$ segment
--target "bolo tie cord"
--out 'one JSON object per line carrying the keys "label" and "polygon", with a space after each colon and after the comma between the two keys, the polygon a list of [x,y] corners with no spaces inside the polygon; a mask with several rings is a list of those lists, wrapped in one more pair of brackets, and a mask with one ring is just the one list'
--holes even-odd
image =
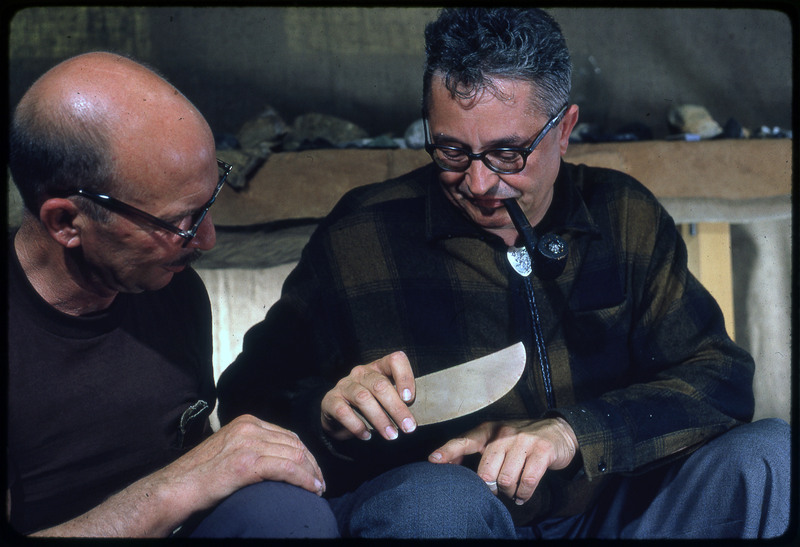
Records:
{"label": "bolo tie cord", "polygon": [[529,276],[524,276],[523,279],[525,285],[528,303],[532,319],[535,343],[540,362],[548,408],[551,409],[555,407],[555,401],[551,381],[550,367],[542,329],[537,306],[535,300],[533,286]]}
{"label": "bolo tie cord", "polygon": [[[529,310],[531,315],[534,341],[539,359],[546,397],[548,409],[555,408],[555,399],[552,387],[549,361],[539,314],[534,295],[533,284],[529,276],[533,270],[534,258],[537,247],[537,237],[524,214],[515,199],[508,199],[503,201],[517,230],[522,237],[525,245],[524,249],[513,248],[509,249],[508,256],[516,272],[522,276],[525,286]],[[527,251],[527,257],[521,255],[523,251]]]}

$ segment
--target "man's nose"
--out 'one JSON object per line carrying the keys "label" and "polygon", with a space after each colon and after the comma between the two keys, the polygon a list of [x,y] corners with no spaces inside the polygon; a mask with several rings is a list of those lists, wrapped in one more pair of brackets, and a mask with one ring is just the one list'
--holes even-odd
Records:
{"label": "man's nose", "polygon": [[499,177],[485,165],[482,160],[474,159],[467,170],[467,185],[472,195],[479,196],[487,194],[491,189],[497,185]]}
{"label": "man's nose", "polygon": [[190,242],[190,246],[205,251],[212,249],[216,242],[216,234],[210,210],[198,227],[195,237]]}

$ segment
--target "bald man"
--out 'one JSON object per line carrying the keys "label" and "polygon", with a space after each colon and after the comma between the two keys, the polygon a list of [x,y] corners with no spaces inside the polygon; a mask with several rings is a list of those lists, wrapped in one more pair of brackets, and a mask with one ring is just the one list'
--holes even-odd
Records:
{"label": "bald man", "polygon": [[216,241],[209,210],[231,167],[216,160],[213,134],[201,114],[178,90],[147,68],[119,55],[97,52],[68,59],[41,76],[21,99],[12,122],[10,168],[26,207],[20,228],[8,241],[9,309],[8,518],[13,529],[23,535],[156,537],[174,534],[206,536],[335,537],[335,519],[321,496],[326,486],[315,459],[294,433],[245,415],[212,434],[207,420],[216,399],[211,363],[211,311],[205,288],[188,264]]}

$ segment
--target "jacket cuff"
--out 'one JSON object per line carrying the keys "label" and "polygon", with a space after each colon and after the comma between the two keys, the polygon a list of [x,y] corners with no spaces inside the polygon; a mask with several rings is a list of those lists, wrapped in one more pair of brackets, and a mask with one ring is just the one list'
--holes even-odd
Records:
{"label": "jacket cuff", "polygon": [[572,428],[577,438],[584,471],[589,480],[606,476],[612,473],[625,473],[633,471],[635,465],[633,441],[625,416],[620,413],[618,409],[601,401],[594,401],[589,403],[555,409],[548,414],[562,417]]}

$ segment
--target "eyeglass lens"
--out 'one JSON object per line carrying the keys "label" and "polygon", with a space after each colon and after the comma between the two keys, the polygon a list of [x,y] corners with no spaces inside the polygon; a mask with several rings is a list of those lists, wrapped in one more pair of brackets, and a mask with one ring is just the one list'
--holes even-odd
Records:
{"label": "eyeglass lens", "polygon": [[426,147],[433,160],[444,170],[460,172],[466,171],[473,160],[479,159],[492,171],[502,174],[513,174],[522,171],[525,167],[527,158],[550,130],[557,125],[568,108],[568,104],[565,104],[560,111],[549,120],[536,136],[529,148],[502,148],[489,150],[476,154],[462,148],[429,144],[429,128],[426,121]]}
{"label": "eyeglass lens", "polygon": [[434,150],[434,159],[439,166],[447,170],[464,171],[468,168],[473,159],[481,159],[490,169],[504,173],[520,172],[525,167],[525,159],[521,152],[509,150],[490,150],[480,154],[472,155],[461,149],[451,149],[437,146]]}

